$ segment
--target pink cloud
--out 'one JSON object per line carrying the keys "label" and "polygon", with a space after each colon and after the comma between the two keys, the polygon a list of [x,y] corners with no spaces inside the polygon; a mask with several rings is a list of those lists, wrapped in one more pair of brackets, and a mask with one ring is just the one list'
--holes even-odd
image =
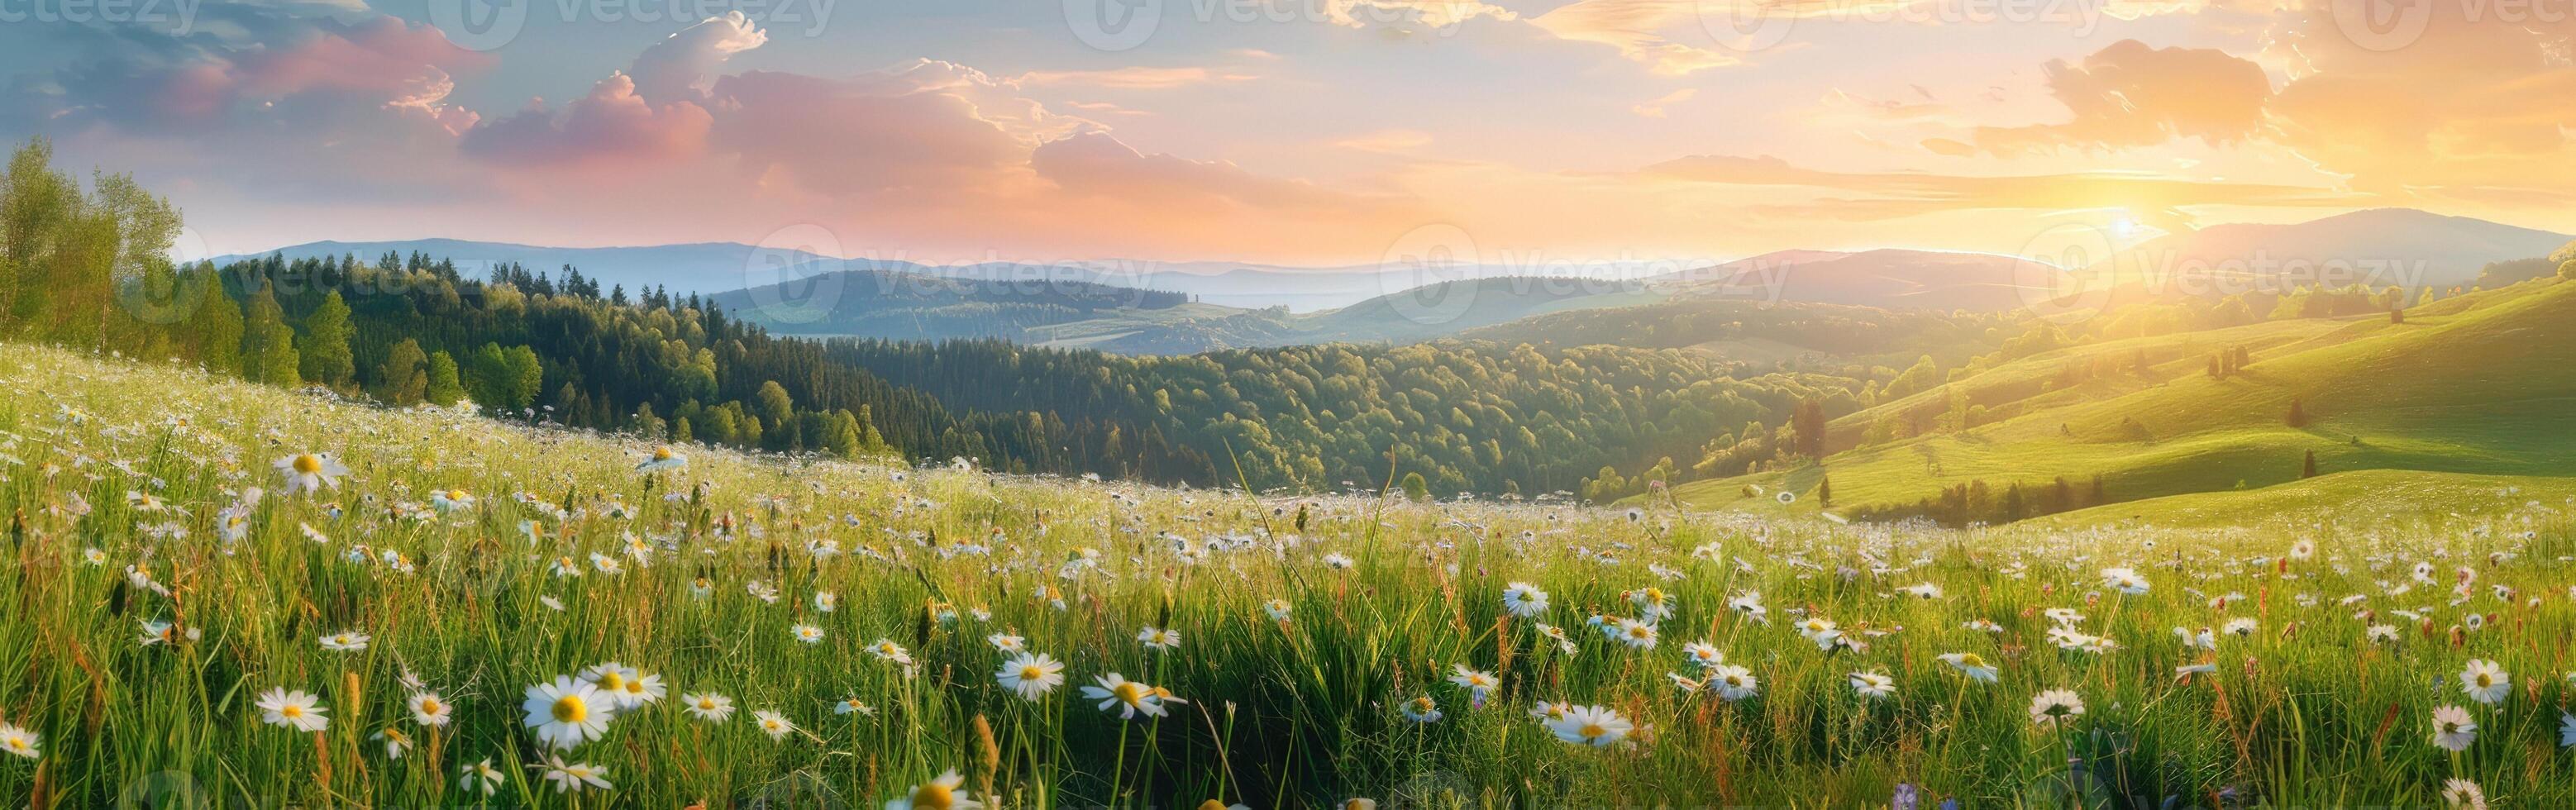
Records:
{"label": "pink cloud", "polygon": [[638,164],[697,156],[703,151],[713,120],[705,109],[684,100],[655,107],[637,94],[634,80],[619,73],[597,83],[589,94],[575,101],[559,114],[540,105],[469,131],[460,146],[467,155],[495,163],[580,168],[639,169]]}

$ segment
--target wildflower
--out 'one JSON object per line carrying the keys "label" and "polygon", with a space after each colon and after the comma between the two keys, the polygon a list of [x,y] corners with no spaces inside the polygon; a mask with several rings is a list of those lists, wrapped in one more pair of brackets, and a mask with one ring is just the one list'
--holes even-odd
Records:
{"label": "wildflower", "polygon": [[2441,795],[2447,807],[2465,810],[2486,810],[2488,804],[2481,788],[2474,782],[2458,778],[2450,778],[2445,781]]}
{"label": "wildflower", "polygon": [[558,750],[567,750],[586,741],[602,738],[615,714],[615,698],[599,691],[593,684],[560,675],[555,681],[527,687],[522,705],[525,726],[533,730],[538,738]]}
{"label": "wildflower", "polygon": [[1023,653],[1016,658],[1003,664],[996,677],[1001,686],[1015,691],[1025,699],[1035,701],[1064,683],[1063,664],[1044,654]]}
{"label": "wildflower", "polygon": [[2478,726],[2464,709],[2454,706],[2444,706],[2436,709],[2433,714],[2434,730],[2433,741],[2437,746],[2456,752],[2465,750],[2475,739]]}
{"label": "wildflower", "polygon": [[1161,629],[1146,625],[1137,635],[1137,640],[1147,648],[1159,651],[1175,650],[1180,644],[1180,632],[1173,630]]}
{"label": "wildflower", "polygon": [[820,627],[809,624],[797,623],[791,629],[793,636],[797,641],[808,644],[817,644],[825,637],[825,631]]}
{"label": "wildflower", "polygon": [[285,494],[292,495],[302,492],[317,492],[323,488],[336,487],[337,479],[348,474],[348,469],[326,454],[302,453],[278,459],[273,465],[285,479]]}
{"label": "wildflower", "polygon": [[1880,672],[1852,672],[1847,677],[1852,688],[1861,698],[1878,699],[1892,695],[1895,690],[1895,684],[1892,678]]}
{"label": "wildflower", "polygon": [[1644,622],[1622,618],[1616,622],[1614,637],[1635,649],[1652,649],[1657,645],[1658,635],[1655,626]]}
{"label": "wildflower", "polygon": [[1007,653],[1017,653],[1025,650],[1025,639],[1021,636],[997,633],[988,636],[987,641],[1000,652]]}
{"label": "wildflower", "polygon": [[2471,659],[2459,676],[2464,693],[2473,700],[2490,705],[2500,702],[2509,694],[2510,675],[2491,660]]}
{"label": "wildflower", "polygon": [[836,705],[834,711],[836,715],[847,715],[855,713],[871,717],[875,715],[875,709],[867,705],[854,695],[845,698]]}
{"label": "wildflower", "polygon": [[935,778],[914,787],[903,796],[889,801],[884,806],[886,810],[972,810],[982,807],[981,803],[971,798],[971,794],[961,789],[965,778],[952,768]]}
{"label": "wildflower", "polygon": [[1402,709],[1403,715],[1409,720],[1420,723],[1438,722],[1445,715],[1437,709],[1436,704],[1430,696],[1424,695],[1407,702]]}
{"label": "wildflower", "polygon": [[881,659],[904,665],[910,665],[914,661],[906,649],[890,640],[881,638],[872,644],[870,648],[871,652]]}
{"label": "wildflower", "polygon": [[590,788],[612,789],[613,785],[605,780],[609,770],[604,766],[596,766],[586,763],[564,763],[559,756],[550,755],[546,763],[529,766],[539,769],[546,780],[553,783],[557,793],[574,792]]}
{"label": "wildflower", "polygon": [[2223,632],[2227,635],[2243,637],[2253,635],[2259,625],[2255,619],[2248,617],[2232,619],[2223,625]]}
{"label": "wildflower", "polygon": [[656,447],[644,461],[636,465],[636,471],[647,472],[682,468],[688,463],[685,456],[665,445]]}
{"label": "wildflower", "polygon": [[2044,691],[2034,696],[2029,711],[2033,724],[2043,727],[2059,727],[2086,711],[2080,696],[2069,690],[2057,689]]}
{"label": "wildflower", "polygon": [[476,501],[475,496],[460,489],[452,489],[433,493],[431,503],[433,508],[443,513],[453,512],[471,509]]}
{"label": "wildflower", "polygon": [[463,766],[460,770],[460,785],[467,793],[479,790],[488,797],[496,794],[504,780],[504,774],[492,766],[490,758],[486,757],[478,762]]}
{"label": "wildflower", "polygon": [[1712,668],[1725,662],[1725,657],[1722,651],[1705,642],[1696,641],[1684,644],[1684,650],[1686,657],[1704,669]]}
{"label": "wildflower", "polygon": [[755,710],[753,714],[755,723],[760,730],[767,734],[774,740],[782,740],[796,729],[780,712],[769,710]]}
{"label": "wildflower", "polygon": [[1799,625],[1799,633],[1823,650],[1831,650],[1841,636],[1841,632],[1835,622],[1821,617],[1810,617]]}
{"label": "wildflower", "polygon": [[2141,595],[2149,592],[2150,586],[2146,579],[2132,569],[2124,567],[2103,568],[2101,574],[2104,587],[2113,589],[2127,595]]}
{"label": "wildflower", "polygon": [[1095,677],[1095,686],[1082,687],[1085,699],[1098,701],[1097,708],[1105,712],[1116,706],[1122,719],[1132,719],[1139,713],[1159,717],[1166,712],[1153,688],[1141,683],[1128,680],[1118,673],[1111,673],[1106,676]]}
{"label": "wildflower", "polygon": [[1453,674],[1448,680],[1456,685],[1469,690],[1474,701],[1481,703],[1482,699],[1499,686],[1499,679],[1491,673],[1474,670],[1462,664],[1453,665]]}
{"label": "wildflower", "polygon": [[1506,611],[1515,616],[1526,618],[1536,616],[1545,612],[1549,605],[1549,594],[1534,585],[1524,582],[1511,582],[1503,593],[1503,601]]}
{"label": "wildflower", "polygon": [[1350,557],[1337,552],[1327,554],[1322,558],[1326,565],[1336,570],[1347,570],[1355,564]]}
{"label": "wildflower", "polygon": [[400,759],[413,744],[410,737],[397,729],[385,727],[371,736],[385,745],[387,759]]}
{"label": "wildflower", "polygon": [[1746,668],[1733,665],[1722,665],[1712,670],[1708,682],[1717,692],[1721,698],[1731,702],[1751,697],[1757,693],[1759,688],[1758,679]]}
{"label": "wildflower", "polygon": [[1966,677],[1982,682],[1993,683],[1998,680],[1998,669],[1988,663],[1980,656],[1972,652],[1942,654],[1939,658],[1962,673]]}
{"label": "wildflower", "polygon": [[1264,614],[1274,621],[1285,623],[1291,620],[1292,607],[1290,603],[1282,599],[1271,599],[1264,603],[1263,608]]}
{"label": "wildflower", "polygon": [[263,713],[264,723],[306,732],[317,732],[327,729],[328,721],[325,708],[319,706],[317,697],[299,690],[291,691],[281,688],[273,688],[262,694],[256,705]]}
{"label": "wildflower", "polygon": [[39,734],[9,723],[0,722],[0,752],[4,752],[28,759],[37,759],[41,757],[40,748],[41,738]]}
{"label": "wildflower", "polygon": [[1600,706],[1575,706],[1564,709],[1562,717],[1548,722],[1549,729],[1562,741],[1597,746],[1605,746],[1620,741],[1633,729],[1633,725],[1612,709]]}
{"label": "wildflower", "polygon": [[734,710],[733,701],[728,697],[713,693],[683,694],[682,703],[685,710],[694,717],[709,722],[719,723],[727,720]]}
{"label": "wildflower", "polygon": [[835,611],[837,607],[837,597],[832,591],[818,591],[813,596],[812,603],[816,610],[825,613],[830,613]]}
{"label": "wildflower", "polygon": [[447,703],[436,692],[422,692],[411,695],[407,700],[407,705],[415,721],[423,726],[445,726],[451,721],[453,707]]}
{"label": "wildflower", "polygon": [[1639,610],[1644,619],[1649,622],[1658,621],[1670,615],[1671,607],[1669,595],[1659,588],[1651,586],[1628,593],[1630,600]]}
{"label": "wildflower", "polygon": [[2368,626],[2365,634],[2368,641],[2375,643],[2393,643],[2399,640],[2400,636],[2399,631],[2393,625],[2379,624]]}
{"label": "wildflower", "polygon": [[331,651],[362,651],[366,649],[371,639],[368,635],[351,631],[344,631],[335,634],[321,637],[320,644],[323,649]]}

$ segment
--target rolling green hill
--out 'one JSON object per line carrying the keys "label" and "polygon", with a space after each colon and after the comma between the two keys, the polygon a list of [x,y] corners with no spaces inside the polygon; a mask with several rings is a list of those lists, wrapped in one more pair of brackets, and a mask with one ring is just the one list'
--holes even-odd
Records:
{"label": "rolling green hill", "polygon": [[[2576,284],[2552,279],[2451,299],[2411,310],[2402,324],[2382,318],[2277,322],[2233,329],[2115,342],[2025,359],[1834,423],[1837,442],[1890,413],[1949,401],[1952,392],[2010,407],[2005,417],[1962,431],[1937,433],[1834,452],[1820,465],[1684,484],[1674,496],[1695,506],[1741,505],[1747,489],[1809,493],[1829,475],[1836,512],[1868,511],[1939,497],[1945,487],[1984,481],[1994,492],[2066,478],[2082,489],[2098,474],[2111,501],[2264,487],[2300,480],[2306,454],[2314,452],[2319,471],[2408,470],[2485,475],[2548,476],[2576,474],[2576,434],[2564,429],[2576,399]],[[2123,372],[2054,391],[2032,384],[2085,353],[2140,351],[2164,358],[2145,373]],[[2200,370],[2200,354],[2230,345],[2247,345],[2252,363],[2222,380]],[[2291,425],[2294,401],[2306,418]]]}
{"label": "rolling green hill", "polygon": [[2333,521],[2381,522],[2422,517],[2424,512],[2461,516],[2498,515],[2532,504],[2557,505],[2576,497],[2576,477],[2515,476],[2376,469],[2329,474],[2260,489],[2182,494],[2100,506],[2028,520],[2033,527],[2075,529],[2103,526],[2126,526],[2177,529],[2280,529],[2296,534]]}

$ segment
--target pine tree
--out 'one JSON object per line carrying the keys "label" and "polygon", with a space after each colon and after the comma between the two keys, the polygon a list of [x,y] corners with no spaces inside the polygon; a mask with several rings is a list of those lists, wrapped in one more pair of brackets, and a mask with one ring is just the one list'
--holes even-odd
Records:
{"label": "pine tree", "polygon": [[1820,508],[1830,508],[1832,504],[1832,490],[1829,476],[1820,477],[1816,497]]}
{"label": "pine tree", "polygon": [[2304,410],[2302,399],[2294,397],[2287,414],[2286,419],[2287,425],[2296,428],[2306,427],[2308,421],[2308,417]]}
{"label": "pine tree", "polygon": [[2315,451],[2309,449],[2305,454],[2300,478],[2305,479],[2314,477],[2318,474]]}
{"label": "pine tree", "polygon": [[[305,327],[300,345],[301,355],[299,370],[304,378],[336,388],[347,386],[355,373],[350,341],[352,328],[350,322],[351,311],[337,290],[333,290],[325,298],[320,306],[305,319]],[[415,343],[414,352],[419,352]]]}

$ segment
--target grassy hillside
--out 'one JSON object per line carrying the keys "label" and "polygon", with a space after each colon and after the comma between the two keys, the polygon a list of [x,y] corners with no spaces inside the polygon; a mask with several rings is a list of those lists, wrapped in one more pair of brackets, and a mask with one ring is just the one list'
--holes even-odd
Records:
{"label": "grassy hillside", "polygon": [[[2029,529],[2078,529],[2101,526],[2220,530],[2233,532],[2311,534],[2337,522],[2368,524],[2382,531],[2434,517],[2491,518],[2538,506],[2563,507],[2576,498],[2576,477],[2507,476],[2380,469],[2336,473],[2253,490],[2183,494],[2100,506],[2030,520]],[[2549,527],[2522,520],[2509,519],[2485,524],[2493,531],[2516,532]]]}
{"label": "grassy hillside", "polygon": [[[2553,645],[2576,630],[2576,602],[2565,598],[2568,509],[2542,502],[2496,518],[2364,514],[2308,532],[2271,527],[2173,535],[2026,527],[1965,531],[1540,505],[1320,496],[1293,499],[738,453],[683,444],[669,461],[643,440],[488,421],[441,408],[391,410],[85,353],[0,345],[0,514],[12,516],[0,555],[0,802],[49,810],[151,803],[193,807],[928,807],[966,797],[990,807],[1326,807],[1360,796],[1400,807],[1653,806],[1872,807],[1906,796],[1975,808],[2061,806],[2063,786],[2092,806],[2182,806],[2222,792],[2247,806],[2435,806],[2446,779],[2468,779],[2521,807],[2576,803],[2558,740],[2566,663]],[[2405,581],[2412,561],[2483,562],[2458,597]],[[2463,705],[2481,728],[2458,754],[2431,745],[2429,719]],[[2474,657],[2510,674],[2512,688],[2471,700],[2454,677]],[[328,483],[304,492],[293,472],[302,454],[329,454]],[[2175,626],[2225,628],[2205,650],[2176,644]],[[2109,565],[2138,569],[2126,593],[2104,584]],[[2312,558],[2274,564],[2300,539],[2322,540]]]}
{"label": "grassy hillside", "polygon": [[[1982,479],[1995,486],[2102,475],[2116,500],[2267,486],[2297,480],[2309,451],[2322,472],[2386,469],[2513,475],[2576,475],[2576,434],[2562,427],[2576,400],[2576,285],[2548,279],[2419,307],[2401,324],[2382,319],[2285,322],[2087,347],[2079,352],[2164,351],[2174,354],[2150,375],[2131,375],[2070,390],[2046,391],[2033,384],[2064,362],[2063,356],[2037,356],[1835,423],[1835,436],[1848,437],[1888,411],[1944,402],[1950,388],[2016,407],[2018,415],[1962,432],[1931,435],[1835,453],[1820,466],[1683,485],[1676,494],[1690,503],[1712,505],[1738,500],[1744,484],[1803,491],[1829,473],[1837,506],[1904,503],[1935,495],[1942,487]],[[2253,362],[2235,375],[2215,380],[2202,371],[2201,354],[2228,345],[2249,345]],[[2302,426],[2288,425],[2293,400],[2307,417]]]}

